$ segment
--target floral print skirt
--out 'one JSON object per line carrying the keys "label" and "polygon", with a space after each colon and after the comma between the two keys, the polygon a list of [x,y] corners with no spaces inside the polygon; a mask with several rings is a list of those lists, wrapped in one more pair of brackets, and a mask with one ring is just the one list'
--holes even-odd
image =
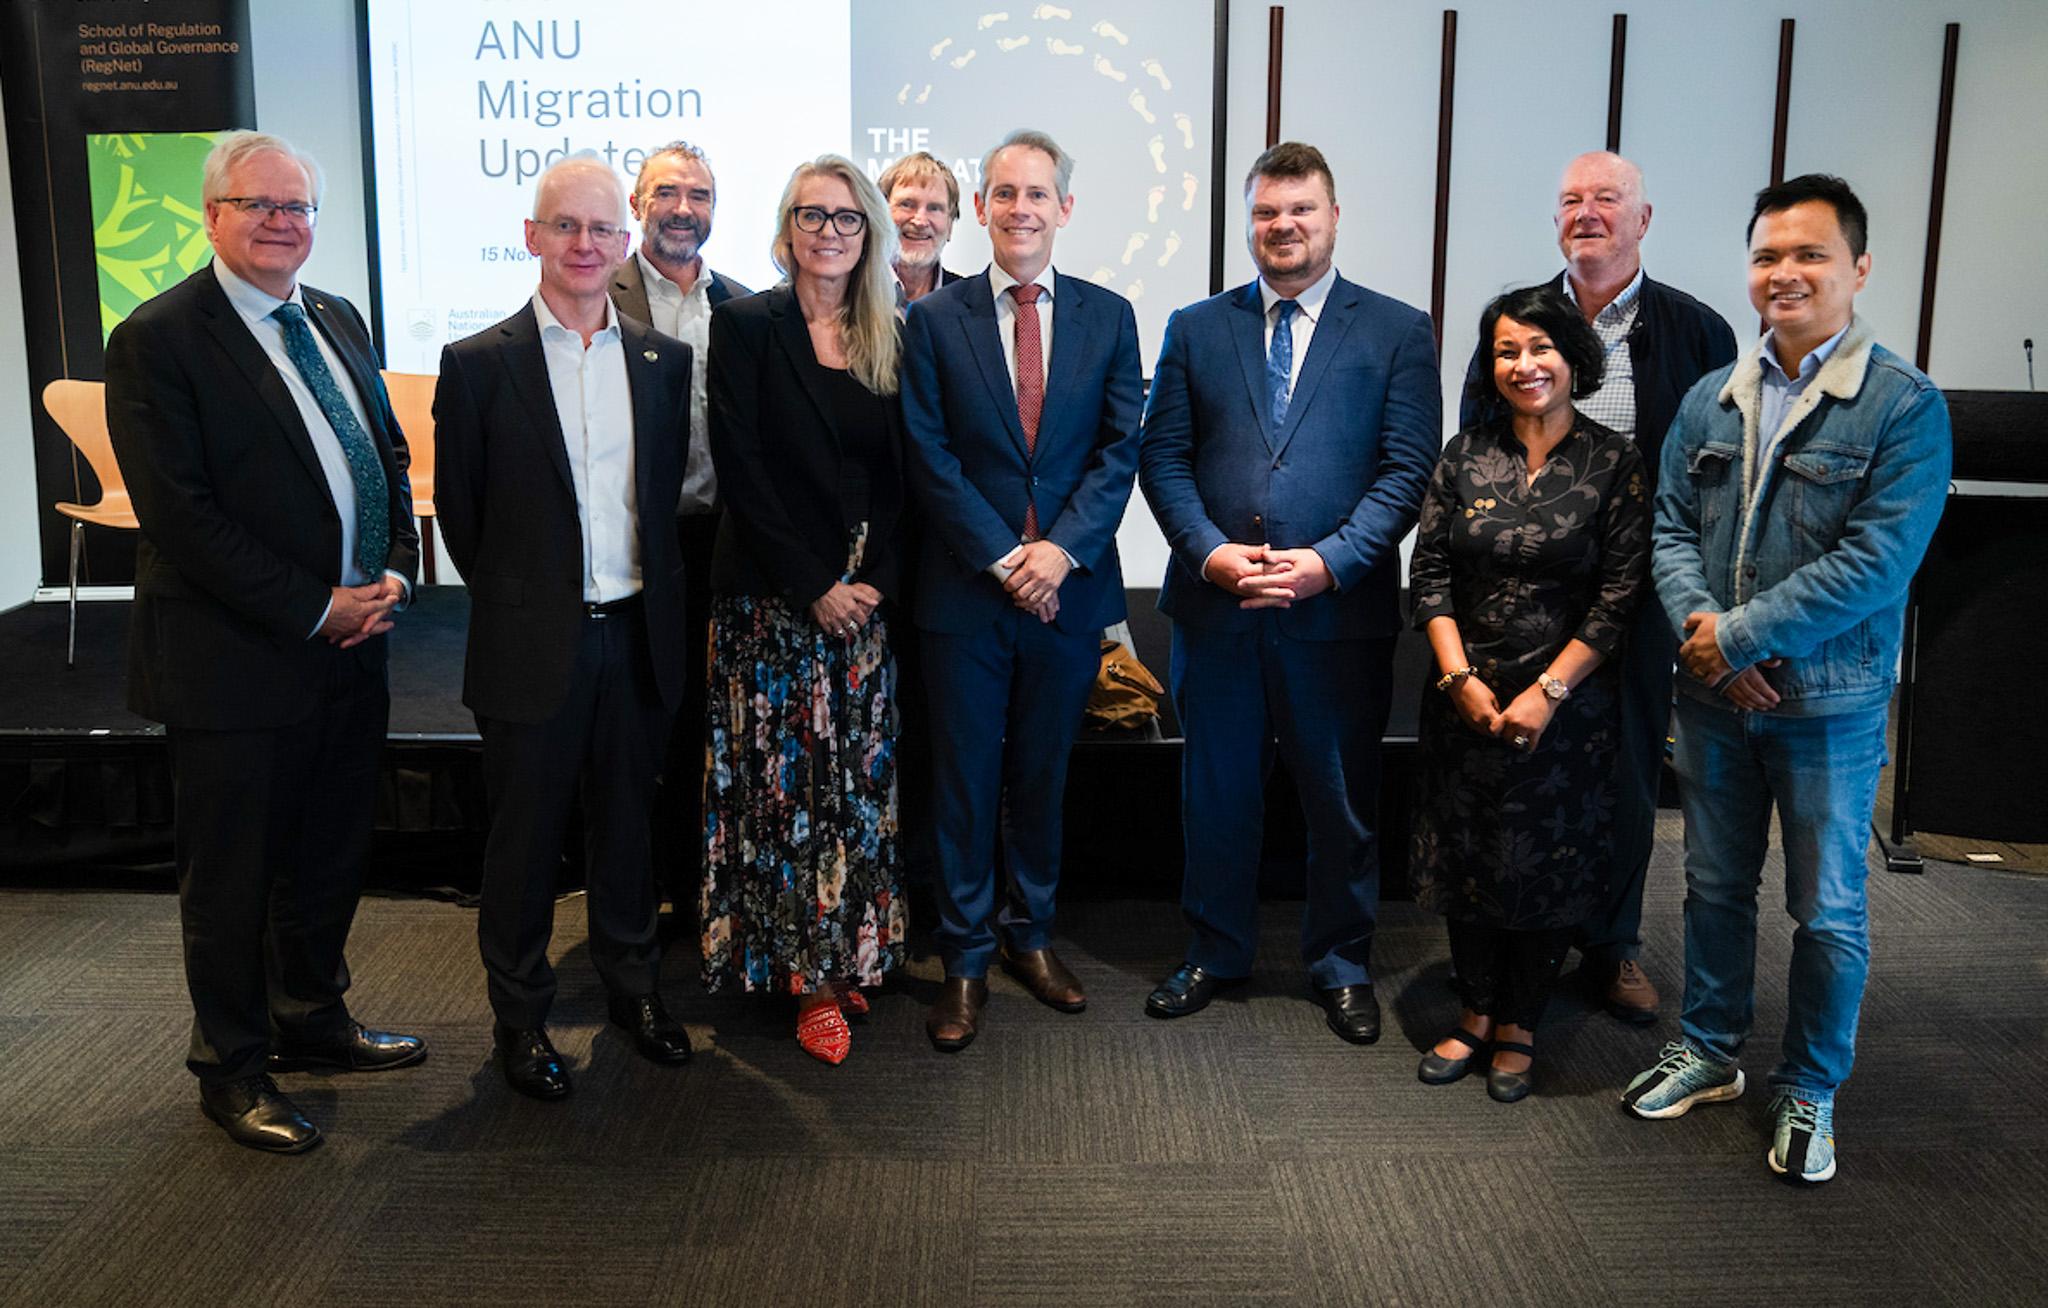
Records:
{"label": "floral print skirt", "polygon": [[812,993],[836,981],[872,986],[903,960],[908,923],[899,888],[895,673],[884,620],[876,614],[853,637],[829,636],[803,611],[776,597],[720,595],[712,602],[704,877],[701,903],[703,979],[707,989]]}

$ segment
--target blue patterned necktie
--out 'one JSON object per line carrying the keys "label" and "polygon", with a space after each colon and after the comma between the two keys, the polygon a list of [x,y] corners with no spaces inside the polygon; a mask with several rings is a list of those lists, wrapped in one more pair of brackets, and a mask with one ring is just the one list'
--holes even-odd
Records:
{"label": "blue patterned necktie", "polygon": [[1294,299],[1285,299],[1275,302],[1278,315],[1268,353],[1266,375],[1269,392],[1271,423],[1276,432],[1283,424],[1291,395],[1291,377],[1294,357],[1292,319],[1300,307]]}
{"label": "blue patterned necktie", "polygon": [[371,438],[361,426],[317,347],[303,307],[287,301],[270,315],[282,325],[286,352],[311,391],[340,444],[354,483],[356,510],[355,559],[369,581],[380,581],[389,553],[389,491],[383,461]]}

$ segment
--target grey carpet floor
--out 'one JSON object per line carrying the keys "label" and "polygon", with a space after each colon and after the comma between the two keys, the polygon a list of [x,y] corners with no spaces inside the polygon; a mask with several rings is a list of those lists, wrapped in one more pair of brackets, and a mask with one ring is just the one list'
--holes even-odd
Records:
{"label": "grey carpet floor", "polygon": [[1751,1094],[1664,1124],[1626,1119],[1614,1096],[1673,1033],[1681,951],[1677,819],[1665,814],[1646,924],[1648,969],[1667,995],[1662,1024],[1632,1031],[1563,994],[1544,1028],[1537,1097],[1513,1107],[1491,1103],[1478,1080],[1432,1089],[1414,1080],[1415,1057],[1454,1017],[1441,923],[1405,903],[1386,906],[1376,962],[1388,1033],[1376,1048],[1351,1048],[1326,1033],[1293,959],[1297,904],[1267,904],[1259,978],[1197,1017],[1167,1025],[1141,1015],[1144,992],[1178,960],[1182,931],[1171,903],[1085,899],[1065,909],[1058,944],[1092,991],[1085,1015],[1054,1014],[999,977],[980,1042],[955,1058],[933,1054],[921,1031],[939,969],[923,958],[879,996],[843,1067],[818,1065],[793,1044],[787,1007],[703,995],[687,938],[675,946],[666,990],[701,1051],[685,1070],[646,1065],[605,1025],[577,899],[560,905],[555,946],[563,984],[553,1030],[579,1079],[571,1101],[547,1106],[514,1097],[495,1076],[471,912],[435,901],[367,900],[351,948],[358,1017],[426,1034],[430,1060],[389,1076],[285,1077],[284,1085],[330,1134],[327,1146],[298,1159],[235,1150],[201,1116],[181,1061],[186,1020],[174,899],[150,894],[0,891],[0,1301],[28,1305],[474,1303],[946,1305],[2036,1303],[2048,1289],[2048,879],[1934,863],[1924,878],[1872,875],[1875,956],[1856,1075],[1837,1103],[1843,1174],[1829,1186],[1796,1191],[1766,1173],[1762,1079],[1777,1056],[1789,938],[1778,869],[1766,873]]}

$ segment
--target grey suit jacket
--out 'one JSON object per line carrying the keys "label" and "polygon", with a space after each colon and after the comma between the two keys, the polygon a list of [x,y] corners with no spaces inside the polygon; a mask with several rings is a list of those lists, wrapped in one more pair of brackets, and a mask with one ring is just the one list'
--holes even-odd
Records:
{"label": "grey suit jacket", "polygon": [[[651,311],[638,257],[630,256],[614,270],[610,295],[619,312],[644,324],[651,324]],[[748,288],[732,279],[708,269],[713,278],[707,290],[707,297],[713,310],[728,300],[753,294]]]}

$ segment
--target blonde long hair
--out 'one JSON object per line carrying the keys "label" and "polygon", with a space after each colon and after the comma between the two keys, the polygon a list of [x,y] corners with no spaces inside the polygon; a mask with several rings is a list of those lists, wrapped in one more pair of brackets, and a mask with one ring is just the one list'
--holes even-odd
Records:
{"label": "blonde long hair", "polygon": [[867,220],[862,250],[840,309],[841,335],[851,374],[869,390],[880,395],[893,395],[898,391],[901,348],[900,323],[896,310],[896,286],[891,265],[897,235],[885,199],[863,171],[842,155],[826,154],[795,168],[780,200],[778,225],[770,250],[771,259],[788,280],[797,269],[793,252],[793,207],[798,188],[807,178],[823,175],[846,183]]}

